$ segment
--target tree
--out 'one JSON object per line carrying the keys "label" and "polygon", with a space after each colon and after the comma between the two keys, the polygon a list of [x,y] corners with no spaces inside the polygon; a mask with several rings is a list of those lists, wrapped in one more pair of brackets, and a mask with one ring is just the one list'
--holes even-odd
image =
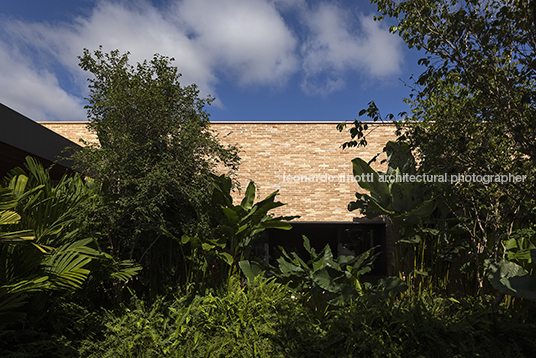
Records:
{"label": "tree", "polygon": [[[477,131],[500,140],[507,140],[513,150],[526,156],[536,163],[536,115],[534,103],[536,96],[534,82],[536,77],[534,55],[536,51],[536,41],[532,10],[527,0],[491,1],[454,1],[414,0],[409,1],[373,0],[383,16],[387,15],[398,20],[398,25],[391,27],[391,31],[400,35],[410,48],[423,49],[428,56],[418,61],[426,70],[416,79],[415,100],[408,100],[413,107],[412,120],[439,120],[444,117],[451,123],[483,123],[485,130],[491,130],[490,134],[484,133],[480,127]],[[469,131],[470,137],[461,139],[470,140],[475,136]]]}
{"label": "tree", "polygon": [[184,235],[181,239],[190,262],[187,269],[189,273],[189,286],[200,291],[208,287],[219,287],[224,283],[234,274],[238,274],[238,267],[243,265],[241,262],[251,258],[260,259],[254,255],[255,246],[262,237],[265,231],[269,229],[289,230],[293,227],[287,222],[298,217],[296,216],[282,216],[274,217],[269,211],[287,204],[274,201],[279,191],[275,191],[259,202],[255,203],[256,190],[254,182],[250,182],[239,205],[234,205],[231,194],[232,180],[222,174],[217,180],[212,199],[206,210],[210,212],[212,232],[209,236],[201,237]]}
{"label": "tree", "polygon": [[[406,120],[398,122],[401,139],[408,142],[417,155],[420,173],[459,175],[527,175],[525,182],[503,183],[467,180],[435,184],[434,191],[441,196],[467,237],[467,250],[471,269],[477,280],[479,289],[483,288],[482,262],[489,258],[497,259],[504,256],[504,243],[516,229],[530,226],[534,221],[534,178],[536,159],[536,93],[535,89],[536,69],[536,30],[534,24],[534,7],[527,0],[451,1],[424,0],[373,0],[381,14],[376,20],[389,16],[397,22],[390,31],[400,35],[409,47],[424,50],[426,56],[418,61],[424,68],[423,73],[413,79],[412,92],[406,101],[411,107],[411,113],[402,115]],[[360,142],[347,142],[348,147],[362,144],[366,128],[355,122],[352,134]],[[375,120],[382,120],[378,109],[372,101],[368,109],[360,111]]]}
{"label": "tree", "polygon": [[[387,15],[399,23],[390,28],[391,32],[399,34],[410,48],[424,50],[427,56],[419,60],[419,64],[425,66],[425,71],[416,79],[414,90],[407,101],[417,112],[412,113],[411,118],[416,120],[448,118],[449,122],[462,123],[469,120],[487,123],[488,128],[493,127],[513,145],[515,150],[527,156],[536,164],[536,120],[534,102],[536,98],[534,83],[536,76],[536,27],[533,23],[535,16],[534,3],[530,4],[528,0],[495,0],[485,1],[471,0],[467,1],[409,0],[404,1],[382,0],[372,0],[381,14],[375,20],[381,20]],[[374,120],[382,120],[378,110],[372,101],[369,109],[360,111],[360,115],[366,114]],[[352,135],[361,139],[363,128],[356,124],[357,130]],[[423,109],[437,107],[437,113],[430,114]],[[449,112],[453,107],[456,100],[456,118]],[[386,118],[393,119],[391,114]]]}
{"label": "tree", "polygon": [[216,168],[232,171],[236,169],[239,161],[236,148],[222,146],[209,128],[209,116],[204,107],[212,102],[211,98],[201,99],[196,85],[182,86],[179,82],[180,75],[167,56],[155,55],[151,61],[129,65],[128,53],[122,55],[116,50],[106,54],[100,49],[91,54],[86,48],[80,58],[80,67],[92,74],[87,109],[90,131],[97,135],[99,144],[88,144],[77,156],[78,167],[89,175],[95,177],[110,193],[109,199],[96,212],[94,220],[97,229],[105,234],[111,242],[113,250],[122,257],[137,260],[145,267],[144,284],[150,284],[154,293],[164,284],[174,284],[181,279],[180,244],[173,238],[180,238],[183,234],[200,235],[209,232],[209,217],[204,209],[210,200],[214,185]]}

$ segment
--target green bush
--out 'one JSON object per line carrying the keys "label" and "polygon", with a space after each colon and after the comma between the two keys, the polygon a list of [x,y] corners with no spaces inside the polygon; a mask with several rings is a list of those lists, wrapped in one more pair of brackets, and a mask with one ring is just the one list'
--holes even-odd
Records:
{"label": "green bush", "polygon": [[492,310],[491,299],[471,298],[459,301],[442,297],[418,296],[414,294],[406,296],[397,302],[374,300],[371,296],[363,298],[349,306],[338,310],[329,323],[324,348],[325,356],[350,357],[491,357],[532,357],[536,351],[536,344],[532,341],[536,330],[535,324],[522,323],[519,317],[515,318],[505,313],[500,314]]}
{"label": "green bush", "polygon": [[65,175],[55,183],[50,176],[50,169],[45,169],[35,158],[27,157],[25,164],[26,171],[20,168],[13,169],[4,186],[0,185],[0,329],[10,324],[26,320],[38,320],[52,306],[69,299],[77,297],[89,302],[103,296],[104,288],[118,287],[120,280],[124,282],[135,276],[141,268],[129,260],[119,260],[106,252],[106,243],[100,244],[98,234],[84,231],[84,207],[98,200],[99,193],[90,180],[85,180],[79,175]]}
{"label": "green bush", "polygon": [[[301,305],[291,300],[285,287],[271,281],[260,283],[254,286],[241,287],[236,279],[232,279],[226,292],[219,294],[208,293],[203,296],[177,298],[171,301],[157,300],[150,308],[140,301],[136,301],[134,309],[125,311],[121,316],[107,315],[107,331],[103,342],[84,341],[80,352],[87,357],[288,357],[291,351],[302,351],[308,337],[312,339],[314,322],[305,314]],[[301,336],[305,339],[291,339]]]}
{"label": "green bush", "polygon": [[397,298],[371,294],[364,295],[346,305],[329,310],[323,320],[317,320],[312,312],[298,301],[291,298],[286,287],[271,280],[243,286],[233,277],[225,290],[194,296],[179,296],[167,299],[161,298],[150,305],[135,299],[130,306],[98,315],[76,306],[59,307],[57,312],[51,312],[52,321],[45,317],[46,323],[55,326],[47,330],[46,325],[33,330],[28,328],[0,332],[0,356],[21,358],[40,357],[274,357],[294,358],[347,357],[534,357],[536,352],[534,317],[520,310],[510,310],[501,306],[498,311],[493,309],[492,298],[469,298],[457,300],[447,297],[410,294]]}
{"label": "green bush", "polygon": [[169,302],[161,300],[148,308],[138,301],[135,308],[120,316],[108,315],[106,340],[84,346],[83,356],[96,357],[332,357],[532,357],[536,351],[536,344],[533,340],[536,325],[523,322],[526,318],[492,310],[492,299],[470,298],[460,301],[445,297],[410,294],[398,299],[383,299],[376,295],[365,295],[345,306],[330,310],[326,319],[318,321],[310,310],[290,298],[286,287],[270,281],[242,287],[233,279],[227,291],[219,294],[210,293],[192,298],[178,298]]}

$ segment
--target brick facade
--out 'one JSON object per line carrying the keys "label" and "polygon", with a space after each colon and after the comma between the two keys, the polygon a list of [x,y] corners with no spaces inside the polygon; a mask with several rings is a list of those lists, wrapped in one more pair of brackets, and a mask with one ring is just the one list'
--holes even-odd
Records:
{"label": "brick facade", "polygon": [[[355,198],[354,194],[359,186],[351,177],[352,173],[351,160],[357,156],[367,161],[380,152],[387,141],[396,139],[393,123],[370,123],[368,139],[369,145],[365,148],[355,148],[342,150],[341,144],[350,139],[349,133],[337,131],[335,122],[214,122],[210,125],[218,135],[222,143],[234,144],[240,147],[241,164],[237,177],[244,190],[250,179],[256,183],[258,198],[263,198],[278,189],[280,194],[277,200],[289,204],[273,211],[276,215],[299,215],[301,221],[352,221],[359,213],[347,211],[347,204]],[[42,125],[77,143],[82,139],[86,141],[96,141],[95,136],[87,131],[85,122],[41,122]],[[379,169],[381,159],[385,158],[383,153],[372,167]],[[234,197],[238,198],[242,195],[237,193]]]}

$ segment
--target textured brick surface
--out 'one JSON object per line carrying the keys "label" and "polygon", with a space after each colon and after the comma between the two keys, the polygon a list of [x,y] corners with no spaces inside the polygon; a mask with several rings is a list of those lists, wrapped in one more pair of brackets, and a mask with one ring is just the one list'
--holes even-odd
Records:
{"label": "textured brick surface", "polygon": [[[250,180],[256,181],[258,200],[278,189],[280,193],[278,200],[289,204],[273,212],[278,215],[300,215],[302,221],[352,221],[359,213],[347,211],[347,204],[354,199],[358,185],[352,177],[351,160],[357,156],[367,161],[382,151],[383,147],[387,141],[395,139],[395,126],[389,123],[369,123],[370,132],[367,137],[369,144],[366,148],[355,148],[342,150],[341,144],[350,139],[349,132],[337,132],[336,122],[263,122],[213,122],[211,126],[222,142],[239,146],[242,160],[238,174],[238,179],[244,191]],[[96,141],[95,137],[87,131],[85,122],[40,122],[44,126],[77,143],[81,138],[87,141]],[[376,169],[380,169],[380,160],[386,157],[382,155],[372,166]],[[234,196],[237,200],[242,194],[238,193]]]}
{"label": "textured brick surface", "polygon": [[86,127],[87,123],[85,122],[56,122],[38,122],[38,123],[55,132],[82,146],[84,144],[80,142],[81,139],[87,142],[97,143],[97,139],[95,135],[89,132]]}

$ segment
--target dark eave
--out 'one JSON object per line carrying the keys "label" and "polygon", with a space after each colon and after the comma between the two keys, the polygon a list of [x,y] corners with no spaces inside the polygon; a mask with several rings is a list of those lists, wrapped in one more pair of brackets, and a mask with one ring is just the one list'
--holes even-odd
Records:
{"label": "dark eave", "polygon": [[54,178],[62,175],[72,167],[72,161],[59,158],[69,156],[64,150],[71,147],[75,150],[81,148],[79,145],[65,138],[19,113],[0,103],[0,179],[4,177],[9,170],[17,166],[23,166],[25,157],[29,155],[35,157],[46,167],[50,166],[52,163],[56,163],[55,167],[51,173]]}

